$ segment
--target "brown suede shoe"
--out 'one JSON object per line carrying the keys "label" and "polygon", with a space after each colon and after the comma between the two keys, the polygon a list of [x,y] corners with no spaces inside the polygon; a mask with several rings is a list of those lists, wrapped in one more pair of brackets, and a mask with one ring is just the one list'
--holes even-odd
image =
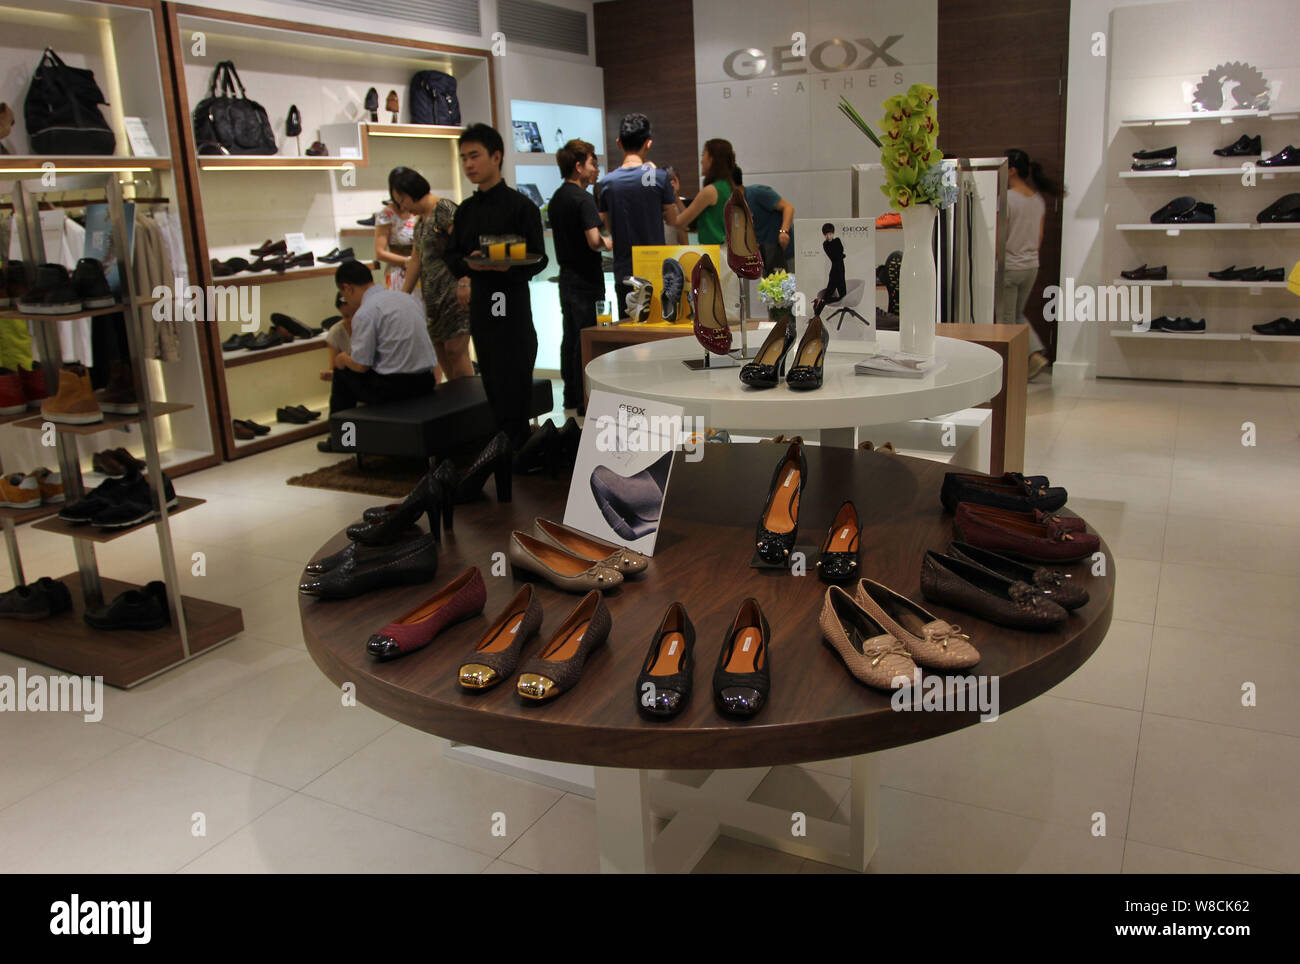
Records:
{"label": "brown suede shoe", "polygon": [[83,365],[74,364],[65,366],[59,373],[59,390],[55,397],[46,399],[41,406],[41,415],[49,421],[65,424],[91,424],[103,421],[103,414],[95,397],[88,371]]}

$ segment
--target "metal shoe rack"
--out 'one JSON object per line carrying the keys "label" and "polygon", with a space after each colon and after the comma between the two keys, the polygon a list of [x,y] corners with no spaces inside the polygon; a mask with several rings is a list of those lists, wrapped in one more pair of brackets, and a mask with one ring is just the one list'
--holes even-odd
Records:
{"label": "metal shoe rack", "polygon": [[[47,391],[51,398],[57,393],[62,354],[57,322],[94,315],[123,312],[136,395],[141,411],[136,415],[106,414],[103,421],[88,425],[68,425],[49,422],[41,416],[13,418],[18,427],[42,431],[53,429],[66,505],[85,495],[76,438],[138,424],[156,511],[155,525],[170,615],[170,626],[157,631],[96,631],[83,622],[83,612],[133,586],[100,576],[94,545],[131,533],[147,524],[106,533],[87,526],[74,527],[56,518],[54,509],[0,510],[7,551],[16,585],[25,582],[14,525],[46,517],[32,527],[73,537],[77,572],[61,578],[73,594],[73,612],[24,625],[24,633],[6,634],[0,641],[0,649],[80,675],[102,676],[107,684],[124,687],[134,686],[238,635],[244,627],[240,609],[182,596],[171,533],[170,516],[202,504],[204,500],[178,496],[178,506],[168,512],[154,419],[194,407],[152,399],[145,359],[143,313],[153,309],[149,293],[135,292],[127,209],[118,171],[102,174],[60,175],[60,189],[102,190],[112,226],[112,246],[121,288],[121,303],[113,308],[38,317],[36,326]],[[37,206],[40,182],[14,181],[11,188],[14,222],[29,283],[44,249]]]}

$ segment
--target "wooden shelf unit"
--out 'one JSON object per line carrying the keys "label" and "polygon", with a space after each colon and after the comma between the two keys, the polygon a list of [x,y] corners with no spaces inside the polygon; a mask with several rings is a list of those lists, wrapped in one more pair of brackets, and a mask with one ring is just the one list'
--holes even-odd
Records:
{"label": "wooden shelf unit", "polygon": [[[89,524],[74,524],[56,517],[36,522],[33,528],[100,544],[111,542],[144,528],[154,525],[154,519],[129,527],[118,529],[101,529]],[[167,512],[168,518],[204,504],[207,500],[182,496],[177,496],[178,505]],[[54,509],[55,513],[62,507],[57,506]]]}

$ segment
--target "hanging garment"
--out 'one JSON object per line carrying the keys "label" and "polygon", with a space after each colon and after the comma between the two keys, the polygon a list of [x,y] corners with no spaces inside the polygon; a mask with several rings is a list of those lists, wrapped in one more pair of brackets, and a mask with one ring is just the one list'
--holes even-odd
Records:
{"label": "hanging garment", "polygon": [[[151,216],[137,216],[133,255],[133,281],[138,297],[151,298],[156,287],[161,286],[174,293],[176,280],[168,247],[161,228]],[[141,313],[143,334],[143,350],[146,356],[166,361],[179,360],[179,329],[173,317],[160,322],[154,320],[152,311],[146,310]]]}

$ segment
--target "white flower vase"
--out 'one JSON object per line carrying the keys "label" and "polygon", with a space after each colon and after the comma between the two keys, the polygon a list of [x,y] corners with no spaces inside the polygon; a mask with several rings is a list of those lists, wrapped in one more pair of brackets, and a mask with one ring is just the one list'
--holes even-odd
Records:
{"label": "white flower vase", "polygon": [[905,352],[930,357],[935,354],[936,298],[937,277],[932,245],[937,208],[927,202],[908,207],[900,213],[903,233],[903,252],[899,287],[900,349]]}

